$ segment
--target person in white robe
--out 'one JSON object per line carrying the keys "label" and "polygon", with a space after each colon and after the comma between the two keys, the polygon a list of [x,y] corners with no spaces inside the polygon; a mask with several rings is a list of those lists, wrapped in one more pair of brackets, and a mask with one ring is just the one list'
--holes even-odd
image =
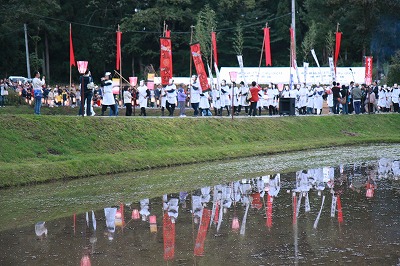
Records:
{"label": "person in white robe", "polygon": [[102,79],[101,77],[102,96],[103,94],[102,106],[101,115],[104,116],[104,113],[107,109],[107,107],[111,107],[109,108],[111,109],[113,114],[116,114],[115,101],[113,93],[113,84],[111,78],[111,74],[110,72],[106,72],[104,77]]}
{"label": "person in white robe", "polygon": [[142,116],[146,116],[146,111],[148,99],[148,88],[145,84],[144,80],[141,80],[140,82],[140,86],[137,88],[138,92],[138,98],[141,111],[140,114]]}

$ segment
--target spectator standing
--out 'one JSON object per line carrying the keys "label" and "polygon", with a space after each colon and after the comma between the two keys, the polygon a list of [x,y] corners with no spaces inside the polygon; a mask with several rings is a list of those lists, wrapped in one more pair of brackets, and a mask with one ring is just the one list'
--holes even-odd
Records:
{"label": "spectator standing", "polygon": [[333,98],[333,113],[335,114],[339,114],[340,106],[339,107],[340,103],[341,96],[340,93],[340,89],[339,85],[335,82],[332,82],[333,86],[331,90],[332,90]]}
{"label": "spectator standing", "polygon": [[5,102],[6,94],[8,94],[8,91],[6,89],[6,84],[2,78],[0,81],[0,107],[5,107]]}
{"label": "spectator standing", "polygon": [[[91,75],[90,76],[90,71],[91,70],[87,69],[84,75],[80,77],[81,91],[81,97],[80,97],[83,102],[84,106],[86,103],[86,114],[87,116],[91,116],[91,103],[93,95],[93,94],[92,90],[88,88],[88,84],[93,81]],[[80,104],[79,115],[82,115],[84,112],[84,110],[82,110],[82,104]],[[83,91],[83,98],[82,95],[82,89]]]}
{"label": "spectator standing", "polygon": [[34,112],[36,115],[40,115],[40,111],[41,107],[43,94],[42,87],[43,86],[45,85],[45,77],[43,76],[41,80],[40,75],[40,74],[37,70],[34,74],[34,79],[32,80],[33,90],[34,92],[35,106]]}
{"label": "spectator standing", "polygon": [[178,106],[180,109],[180,117],[186,117],[185,112],[186,104],[186,100],[187,96],[185,92],[185,85],[183,84],[181,84],[178,89]]}
{"label": "spectator standing", "polygon": [[352,95],[354,110],[355,110],[355,114],[360,114],[361,106],[362,93],[361,88],[360,89],[358,82],[357,84],[356,82],[355,87],[352,88],[351,97]]}

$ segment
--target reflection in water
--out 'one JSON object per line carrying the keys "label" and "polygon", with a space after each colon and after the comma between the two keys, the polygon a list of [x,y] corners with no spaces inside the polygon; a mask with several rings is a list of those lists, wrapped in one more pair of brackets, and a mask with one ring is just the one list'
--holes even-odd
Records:
{"label": "reflection in water", "polygon": [[[77,214],[72,223],[70,219],[47,222],[38,222],[35,226],[35,234],[44,244],[37,245],[29,232],[22,230],[18,234],[4,231],[1,235],[2,251],[0,265],[78,265],[112,265],[159,265],[165,263],[193,265],[217,265],[304,264],[347,264],[397,264],[400,257],[400,227],[399,160],[380,159],[377,163],[362,163],[341,165],[337,168],[329,167],[299,171],[293,174],[263,176],[210,187],[204,187],[188,193],[183,191],[152,199],[147,198],[137,202],[108,207],[100,211]],[[4,243],[14,246],[12,251],[3,247]],[[14,254],[26,254],[21,257]],[[17,235],[17,243],[13,237]]]}

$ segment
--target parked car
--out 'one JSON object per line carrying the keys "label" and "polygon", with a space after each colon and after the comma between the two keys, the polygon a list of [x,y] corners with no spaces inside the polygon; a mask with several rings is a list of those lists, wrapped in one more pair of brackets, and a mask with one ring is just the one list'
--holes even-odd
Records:
{"label": "parked car", "polygon": [[22,84],[27,82],[31,82],[33,80],[22,76],[11,76],[7,79],[9,79],[9,81],[17,83],[22,83]]}

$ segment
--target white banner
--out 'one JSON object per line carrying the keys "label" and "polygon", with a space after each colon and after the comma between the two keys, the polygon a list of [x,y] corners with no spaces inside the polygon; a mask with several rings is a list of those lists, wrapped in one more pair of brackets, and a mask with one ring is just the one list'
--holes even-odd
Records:
{"label": "white banner", "polygon": [[310,63],[304,62],[303,63],[304,77],[304,83],[307,84],[307,75],[309,64]]}
{"label": "white banner", "polygon": [[[277,84],[288,84],[290,80],[290,73],[294,71],[289,67],[263,67],[260,69],[259,80],[259,84],[270,84],[271,82]],[[362,84],[365,79],[365,67],[355,67],[351,68],[347,67],[337,67],[336,81],[348,85],[352,81]],[[307,85],[318,84],[332,84],[330,67],[323,67],[319,68],[315,67],[307,67]],[[256,81],[259,71],[259,67],[244,67],[243,69],[244,73],[238,75],[238,83],[242,80]],[[238,73],[242,71],[239,67],[221,67],[220,72],[221,79],[230,80],[229,72],[234,71]],[[298,68],[301,77],[304,77],[304,70],[303,66]],[[354,77],[353,79],[352,71],[353,71]]]}
{"label": "white banner", "polygon": [[207,64],[209,75],[209,83],[212,91],[214,89],[214,85],[212,71],[208,63]]}
{"label": "white banner", "polygon": [[314,59],[319,69],[320,65],[319,63],[314,49],[312,49],[311,52]]}
{"label": "white banner", "polygon": [[332,81],[336,81],[336,77],[335,73],[334,64],[333,57],[328,57],[330,69]]}
{"label": "white banner", "polygon": [[[248,87],[248,84],[246,80],[246,76],[244,70],[243,58],[242,55],[237,55],[237,59],[239,64],[240,70],[241,75],[246,87]],[[224,78],[225,80],[229,80],[228,78]],[[253,79],[254,81],[257,79]],[[228,74],[229,76],[229,73]]]}
{"label": "white banner", "polygon": [[299,71],[297,66],[297,62],[295,59],[294,62],[296,73],[297,78],[298,82],[298,84],[302,83],[300,82],[300,78]]}

